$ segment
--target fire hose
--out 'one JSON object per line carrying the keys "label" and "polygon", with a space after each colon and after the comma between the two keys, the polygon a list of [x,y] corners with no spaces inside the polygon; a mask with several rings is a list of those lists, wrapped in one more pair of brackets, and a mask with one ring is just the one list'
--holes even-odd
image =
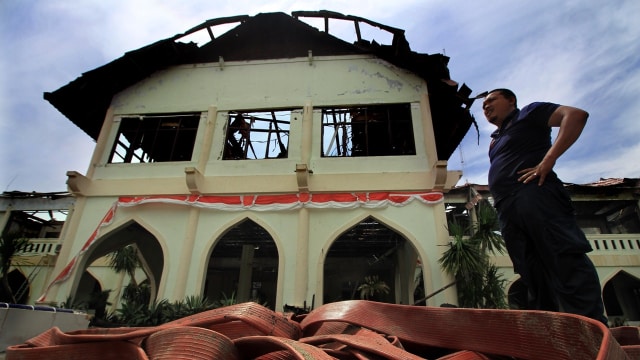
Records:
{"label": "fire hose", "polygon": [[304,315],[275,312],[256,303],[244,303],[211,310],[152,327],[95,328],[66,332],[54,327],[22,344],[9,346],[6,351],[6,360],[102,359],[109,360],[244,359],[394,359],[478,360],[483,359],[592,359],[602,360],[640,359],[640,328],[627,326],[610,329],[600,322],[577,315],[542,311],[446,308],[389,304],[369,301],[354,300],[326,304]]}

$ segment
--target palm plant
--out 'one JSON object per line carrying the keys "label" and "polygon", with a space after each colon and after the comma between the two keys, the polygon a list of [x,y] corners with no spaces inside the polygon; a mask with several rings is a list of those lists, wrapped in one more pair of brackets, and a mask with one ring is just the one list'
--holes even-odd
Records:
{"label": "palm plant", "polygon": [[19,233],[9,232],[4,234],[0,238],[0,273],[2,286],[8,300],[12,303],[17,303],[17,300],[9,283],[9,274],[15,255],[19,252],[24,250],[29,243],[28,239],[20,236]]}
{"label": "palm plant", "polygon": [[235,291],[233,291],[230,296],[227,296],[225,292],[221,292],[222,298],[217,300],[214,302],[216,308],[217,307],[223,307],[237,304],[237,301]]}
{"label": "palm plant", "polygon": [[135,277],[135,271],[140,266],[140,262],[136,247],[133,245],[127,245],[109,254],[108,253],[109,266],[118,273],[124,272],[130,276],[130,284],[137,288],[137,283]]}
{"label": "palm plant", "polygon": [[448,273],[453,275],[462,277],[467,279],[478,273],[482,272],[484,264],[484,257],[477,242],[464,236],[464,227],[457,223],[450,223],[449,228],[450,233],[454,238],[449,244],[449,248],[443,254],[439,261],[443,270]]}
{"label": "palm plant", "polygon": [[472,225],[473,231],[473,239],[479,243],[481,251],[495,253],[504,253],[505,245],[503,238],[497,231],[498,225],[498,215],[494,208],[486,201],[482,201],[478,203],[476,211],[477,215],[477,219],[476,223]]}
{"label": "palm plant", "polygon": [[214,304],[205,297],[200,295],[190,295],[185,298],[184,303],[187,310],[188,311],[193,314],[209,310],[214,308]]}
{"label": "palm plant", "polygon": [[496,230],[498,221],[497,214],[490,204],[486,200],[478,203],[477,208],[477,222],[470,225],[472,235],[468,237],[464,235],[468,228],[458,223],[449,223],[449,230],[453,240],[449,243],[449,247],[438,261],[445,272],[454,276],[454,282],[446,287],[456,284],[458,289],[458,298],[460,307],[481,308],[506,308],[506,302],[503,289],[505,280],[498,274],[497,269],[490,261],[489,253],[503,253],[505,248],[503,239]]}
{"label": "palm plant", "polygon": [[358,286],[357,291],[360,291],[360,299],[371,299],[375,297],[380,294],[388,294],[391,288],[384,281],[379,279],[377,275],[371,276],[364,276],[364,282]]}

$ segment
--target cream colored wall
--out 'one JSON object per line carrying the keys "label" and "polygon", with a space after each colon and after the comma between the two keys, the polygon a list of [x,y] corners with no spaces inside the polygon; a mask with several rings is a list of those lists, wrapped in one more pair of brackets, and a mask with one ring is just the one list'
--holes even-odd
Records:
{"label": "cream colored wall", "polygon": [[[187,169],[194,167],[198,184],[192,191],[208,194],[296,193],[299,189],[295,172],[296,164],[306,164],[314,172],[308,177],[309,191],[431,191],[436,183],[435,165],[437,160],[425,82],[418,77],[381,60],[366,56],[349,56],[306,59],[201,64],[175,67],[155,74],[115,96],[107,116],[87,175],[70,174],[69,187],[78,197],[79,206],[72,221],[56,269],[57,274],[79,251],[118,196],[189,194]],[[176,300],[202,291],[205,273],[203,269],[216,241],[223,231],[246,216],[262,226],[272,235],[280,253],[279,273],[276,309],[285,303],[299,305],[316,293],[316,305],[322,297],[322,255],[339,234],[368,215],[373,215],[402,234],[413,244],[425,265],[427,292],[434,291],[450,281],[441,273],[437,262],[447,238],[443,204],[429,205],[415,202],[403,207],[391,207],[379,210],[311,210],[284,212],[229,212],[189,208],[177,205],[143,205],[130,208],[119,208],[112,224],[99,230],[104,234],[133,219],[155,235],[166,256],[158,297]],[[321,158],[319,113],[311,109],[316,106],[391,103],[412,103],[417,154],[413,156],[338,158]],[[176,162],[141,164],[107,164],[108,155],[117,133],[117,123],[122,116],[169,112],[203,112],[191,162]],[[291,120],[288,159],[221,161],[227,110],[273,109],[282,107],[302,110]],[[72,289],[71,280],[54,287],[50,297],[61,299]],[[430,303],[453,302],[450,290],[431,299]],[[453,186],[460,176],[460,172],[450,171],[446,175],[446,186]],[[308,241],[302,237],[308,225]]]}
{"label": "cream colored wall", "polygon": [[317,57],[310,65],[306,58],[260,61],[226,62],[222,68],[219,63],[212,63],[178,66],[157,73],[116,95],[113,100],[114,115],[127,114],[205,111],[210,104],[219,104],[219,110],[262,108],[286,108],[296,105],[302,106],[310,99],[314,106],[383,103],[412,100],[417,102],[421,93],[426,92],[426,85],[421,78],[379,59],[369,56],[343,56],[339,57]]}
{"label": "cream colored wall", "polygon": [[[435,221],[435,213],[443,212],[442,204],[430,205],[414,202],[405,206],[371,210],[365,209],[309,209],[308,248],[307,275],[304,292],[296,288],[296,277],[298,273],[299,249],[305,239],[298,234],[299,219],[297,211],[249,212],[232,212],[206,209],[198,210],[199,216],[187,271],[183,273],[179,272],[178,258],[185,249],[183,240],[187,231],[186,226],[192,208],[186,205],[166,205],[158,206],[140,205],[135,207],[118,209],[114,221],[101,229],[103,236],[134,219],[154,234],[162,234],[159,239],[166,254],[165,269],[161,283],[160,297],[172,300],[178,300],[190,295],[201,293],[206,275],[205,269],[216,243],[226,230],[245,218],[249,218],[261,226],[273,237],[279,252],[277,306],[307,301],[309,304],[314,294],[318,305],[323,293],[323,272],[324,256],[338,236],[368,216],[372,216],[404,236],[417,251],[424,265],[426,291],[431,292],[445,285],[449,279],[440,272],[438,262],[442,245],[448,242],[448,235],[434,230],[441,228]],[[443,294],[430,299],[435,304],[452,301]],[[86,212],[106,212],[108,208],[99,206]],[[178,284],[184,284],[183,291],[179,290]]]}
{"label": "cream colored wall", "polygon": [[[298,191],[293,172],[297,163],[307,164],[314,174],[309,179],[310,191],[385,190],[418,190],[433,187],[435,179],[433,170],[436,158],[425,82],[418,77],[378,59],[364,56],[340,57],[315,58],[311,66],[306,58],[275,61],[263,61],[227,63],[222,68],[216,63],[175,67],[155,74],[147,79],[116,95],[106,121],[110,126],[105,125],[96,149],[103,152],[96,154],[88,172],[93,180],[111,180],[107,182],[86,182],[79,191],[87,195],[113,195],[174,194],[187,192],[185,169],[194,166],[203,176],[200,191],[204,193],[275,192]],[[412,113],[419,120],[413,124],[418,153],[413,156],[335,159],[320,157],[320,125],[318,112],[312,113],[310,144],[302,143],[302,136],[292,136],[296,133],[304,132],[303,119],[295,118],[291,120],[289,158],[264,161],[221,161],[225,123],[228,110],[247,109],[302,108],[309,106],[371,104],[413,102]],[[206,126],[202,126],[197,135],[193,161],[144,164],[107,164],[109,152],[117,134],[120,116],[166,112],[202,112],[202,122],[211,121],[213,143],[210,149],[202,148],[207,142]],[[446,182],[448,186],[453,186],[461,176],[459,172],[449,171]],[[204,150],[208,161],[200,163]],[[397,183],[398,174],[402,176],[403,182]],[[145,179],[144,183],[132,181],[136,179]],[[213,117],[208,113],[217,111]],[[258,174],[264,177],[251,177]]]}

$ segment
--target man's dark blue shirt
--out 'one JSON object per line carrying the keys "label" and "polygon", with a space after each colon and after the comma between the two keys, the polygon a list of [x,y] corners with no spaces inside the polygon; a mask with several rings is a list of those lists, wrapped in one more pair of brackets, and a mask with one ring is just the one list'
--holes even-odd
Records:
{"label": "man's dark blue shirt", "polygon": [[[534,167],[539,164],[551,146],[551,128],[548,124],[550,116],[560,105],[546,102],[535,102],[524,107],[520,110],[516,109],[506,118],[501,127],[491,134],[492,139],[489,151],[490,166],[488,180],[490,190],[494,198],[496,205],[504,198],[518,191],[524,184],[518,181],[520,175],[516,173],[523,169]],[[561,182],[553,171],[547,175],[544,183]]]}

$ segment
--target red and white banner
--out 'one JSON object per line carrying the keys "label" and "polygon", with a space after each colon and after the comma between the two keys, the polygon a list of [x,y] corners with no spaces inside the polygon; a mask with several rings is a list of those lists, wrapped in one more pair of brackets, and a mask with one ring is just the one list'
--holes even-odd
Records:
{"label": "red and white banner", "polygon": [[397,193],[387,192],[358,192],[356,193],[318,193],[314,194],[306,193],[263,195],[193,195],[121,197],[111,207],[78,253],[48,286],[43,294],[38,298],[37,302],[45,302],[46,296],[51,287],[55,284],[67,281],[74,269],[78,260],[98,238],[100,229],[111,224],[118,207],[132,207],[147,204],[169,204],[193,206],[205,209],[225,211],[283,211],[303,208],[320,209],[329,209],[382,208],[390,206],[399,207],[405,206],[414,201],[430,205],[441,203],[444,197],[442,192],[401,192]]}
{"label": "red and white banner", "polygon": [[122,197],[118,199],[118,206],[127,207],[153,203],[171,204],[195,206],[201,208],[228,211],[274,211],[293,210],[301,208],[331,209],[378,208],[390,206],[402,207],[413,201],[417,201],[427,204],[436,204],[443,201],[443,194],[439,192],[416,193],[366,192],[364,193],[323,193],[311,194],[307,193],[264,195],[248,195],[200,196],[196,195],[166,196]]}

